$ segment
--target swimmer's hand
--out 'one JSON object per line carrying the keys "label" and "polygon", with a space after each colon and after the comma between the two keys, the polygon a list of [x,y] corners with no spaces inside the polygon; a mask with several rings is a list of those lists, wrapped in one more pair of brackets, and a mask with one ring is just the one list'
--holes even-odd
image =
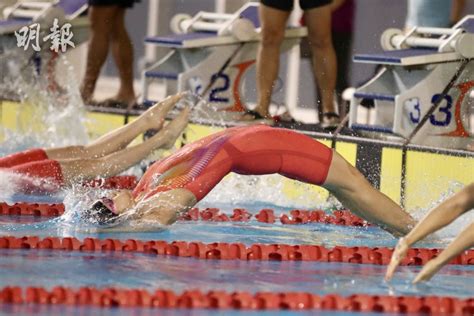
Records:
{"label": "swimmer's hand", "polygon": [[431,279],[441,268],[444,265],[436,259],[432,259],[426,263],[422,269],[415,278],[413,282],[413,284],[415,284],[422,281],[427,281]]}
{"label": "swimmer's hand", "polygon": [[391,280],[396,269],[402,260],[406,257],[409,247],[408,243],[405,238],[402,237],[397,244],[392,255],[391,260],[386,273],[385,278],[386,282]]}
{"label": "swimmer's hand", "polygon": [[422,281],[426,281],[432,278],[442,267],[448,263],[457,256],[464,251],[473,247],[474,245],[474,223],[471,223],[435,258],[429,261],[423,268],[416,277],[412,283],[417,283]]}
{"label": "swimmer's hand", "polygon": [[139,202],[135,208],[136,213],[135,218],[152,222],[156,222],[162,225],[170,225],[177,220],[179,213],[189,209],[197,203],[195,196],[189,191],[183,188],[179,188],[163,192],[160,192],[149,198],[143,201]]}

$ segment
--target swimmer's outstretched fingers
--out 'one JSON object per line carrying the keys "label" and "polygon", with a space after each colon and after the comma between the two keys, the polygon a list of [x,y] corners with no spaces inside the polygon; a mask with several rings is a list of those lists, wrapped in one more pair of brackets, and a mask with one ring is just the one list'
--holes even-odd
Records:
{"label": "swimmer's outstretched fingers", "polygon": [[[385,277],[387,281],[391,280],[397,267],[405,257],[410,247],[415,243],[452,222],[457,218],[474,207],[474,182],[465,187],[460,191],[443,202],[432,210],[403,238],[398,242],[387,270]],[[474,224],[471,224],[443,251],[434,259],[428,262],[416,277],[413,283],[429,280],[439,269],[461,252],[474,246]]]}
{"label": "swimmer's outstretched fingers", "polygon": [[186,93],[182,92],[177,94],[169,96],[163,100],[155,104],[142,114],[146,118],[150,128],[161,129],[163,126],[167,115],[176,104],[178,102],[179,102]]}
{"label": "swimmer's outstretched fingers", "polygon": [[427,262],[425,265],[415,278],[413,282],[415,284],[422,281],[427,281],[431,279],[440,269],[454,258],[465,250],[469,249],[474,246],[474,222],[466,228],[449,244],[447,248],[442,251],[437,257]]}
{"label": "swimmer's outstretched fingers", "polygon": [[404,258],[405,258],[409,248],[409,246],[405,238],[401,237],[396,246],[392,255],[390,263],[389,263],[385,277],[385,281],[390,281],[392,278],[395,271],[397,267]]}

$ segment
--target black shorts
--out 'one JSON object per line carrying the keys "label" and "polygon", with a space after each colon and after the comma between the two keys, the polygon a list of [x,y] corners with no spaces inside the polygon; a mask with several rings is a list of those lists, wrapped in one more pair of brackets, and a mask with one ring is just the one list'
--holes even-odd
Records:
{"label": "black shorts", "polygon": [[[269,7],[285,11],[292,11],[294,1],[292,0],[261,0],[261,3]],[[307,10],[323,6],[330,4],[333,0],[299,0],[299,3],[302,10]]]}
{"label": "black shorts", "polygon": [[88,0],[88,4],[91,6],[119,6],[125,8],[129,8],[133,7],[133,3],[140,2],[140,0]]}

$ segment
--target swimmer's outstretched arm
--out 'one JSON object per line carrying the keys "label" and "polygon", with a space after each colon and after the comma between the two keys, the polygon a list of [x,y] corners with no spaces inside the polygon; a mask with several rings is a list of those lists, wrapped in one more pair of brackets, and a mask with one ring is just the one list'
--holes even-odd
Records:
{"label": "swimmer's outstretched arm", "polygon": [[197,199],[189,190],[180,188],[159,193],[138,204],[135,208],[136,215],[133,217],[136,219],[157,222],[163,225],[169,225],[175,222],[178,218],[179,214],[192,208],[197,203]]}
{"label": "swimmer's outstretched arm", "polygon": [[408,233],[415,224],[415,220],[410,215],[404,211],[393,201],[388,197],[374,188],[356,168],[351,165],[341,156],[334,151],[333,157],[325,183],[322,186],[327,189],[347,207],[354,213],[370,222],[380,226],[396,236],[400,236]]}
{"label": "swimmer's outstretched arm", "polygon": [[[396,247],[386,273],[385,279],[390,280],[393,276],[395,269],[405,257],[410,247],[418,241],[424,238],[430,234],[449,224],[461,215],[474,207],[474,183],[471,183],[456,194],[446,200],[427,214],[414,228],[408,235],[400,239]],[[459,247],[461,241],[456,242],[456,245],[445,255],[447,256],[452,254],[453,249],[461,251]],[[442,259],[433,259],[437,262],[427,264],[427,270],[432,268],[434,264],[439,265]],[[465,230],[458,238],[462,238],[463,244],[466,242]]]}
{"label": "swimmer's outstretched arm", "polygon": [[427,281],[433,277],[441,268],[462,252],[474,246],[474,223],[471,223],[468,227],[463,230],[448,246],[445,250],[444,250],[435,258],[429,261],[418,274],[414,279],[413,283],[417,283],[421,281]]}
{"label": "swimmer's outstretched arm", "polygon": [[182,97],[185,94],[181,93],[169,97],[158,103],[153,106],[133,121],[104,135],[87,145],[83,146],[73,146],[58,148],[45,149],[48,158],[55,160],[67,159],[92,158],[99,158],[123,149],[138,136],[148,130],[153,129],[160,130],[163,126],[167,114]]}

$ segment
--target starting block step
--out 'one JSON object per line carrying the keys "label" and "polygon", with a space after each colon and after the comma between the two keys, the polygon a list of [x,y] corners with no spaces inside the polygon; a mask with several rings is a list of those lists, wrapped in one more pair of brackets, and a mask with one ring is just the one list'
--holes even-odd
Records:
{"label": "starting block step", "polygon": [[148,108],[156,104],[157,102],[158,104],[158,101],[152,100],[143,100],[142,105],[144,106],[142,107]]}
{"label": "starting block step", "polygon": [[198,46],[204,46],[205,42],[210,41],[215,42],[216,32],[196,32],[192,33],[176,34],[165,36],[145,37],[145,43],[158,45],[163,47],[178,48],[186,48]]}
{"label": "starting block step", "polygon": [[373,93],[369,93],[358,92],[354,93],[354,95],[355,98],[366,99],[379,100],[386,101],[390,101],[395,102],[395,96],[391,95],[379,94]]}
{"label": "starting block step", "polygon": [[177,80],[178,78],[178,74],[176,73],[167,72],[159,71],[146,71],[144,74],[145,77],[150,78],[155,78],[173,80]]}
{"label": "starting block step", "polygon": [[391,128],[383,126],[378,125],[358,124],[352,124],[351,127],[352,129],[357,130],[361,130],[373,132],[377,132],[384,133],[393,134],[393,130]]}
{"label": "starting block step", "polygon": [[27,25],[31,22],[30,21],[29,19],[15,19],[11,20],[0,20],[0,35],[9,34],[13,33],[18,30],[22,27]]}
{"label": "starting block step", "polygon": [[406,49],[387,51],[371,54],[358,54],[353,57],[354,62],[376,64],[403,66],[419,65],[426,64],[459,60],[463,58],[458,53],[450,52],[441,53],[434,49],[428,49],[419,48],[415,49]]}

